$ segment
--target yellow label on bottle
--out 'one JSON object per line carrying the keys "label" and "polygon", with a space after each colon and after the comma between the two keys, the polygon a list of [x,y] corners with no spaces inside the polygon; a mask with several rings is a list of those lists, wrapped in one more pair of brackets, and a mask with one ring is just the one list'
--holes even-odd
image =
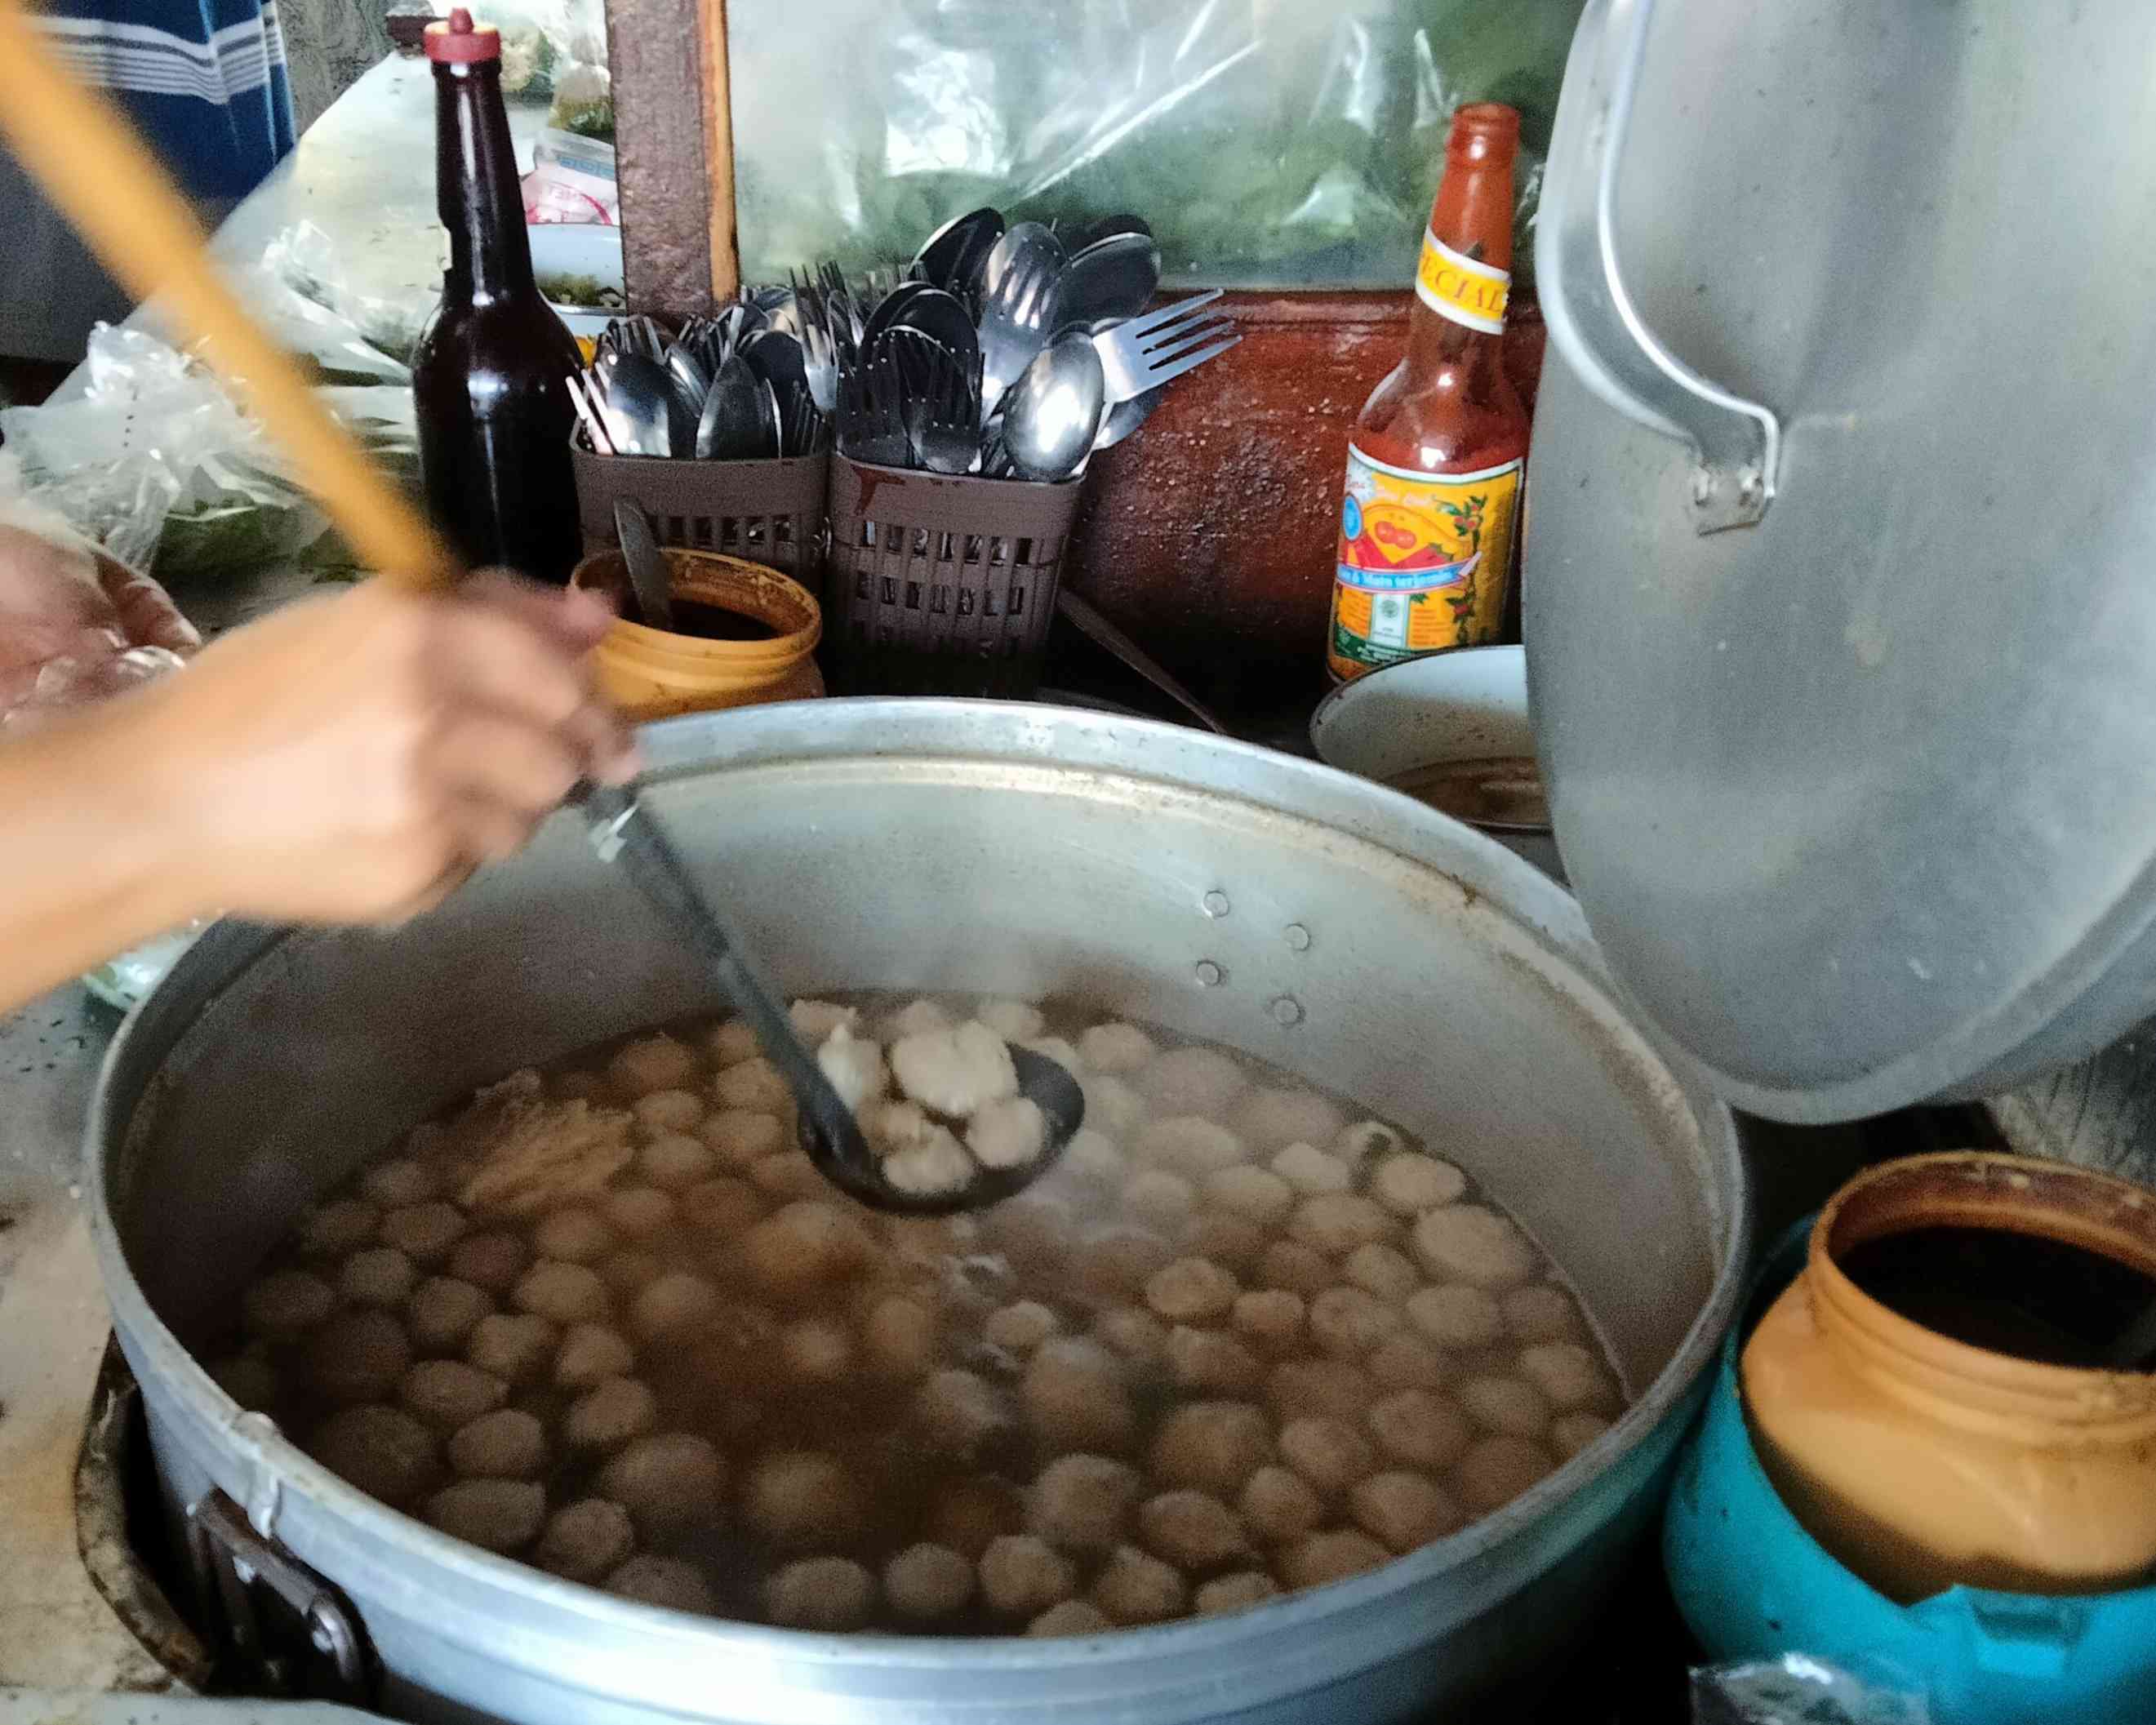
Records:
{"label": "yellow label on bottle", "polygon": [[1469,328],[1491,333],[1502,333],[1509,297],[1509,274],[1468,257],[1445,244],[1432,230],[1427,230],[1417,272],[1416,290],[1422,301],[1432,310]]}
{"label": "yellow label on bottle", "polygon": [[1350,444],[1327,659],[1332,675],[1343,680],[1430,652],[1492,643],[1502,630],[1520,497],[1522,464],[1517,460],[1469,474],[1433,475],[1379,462]]}

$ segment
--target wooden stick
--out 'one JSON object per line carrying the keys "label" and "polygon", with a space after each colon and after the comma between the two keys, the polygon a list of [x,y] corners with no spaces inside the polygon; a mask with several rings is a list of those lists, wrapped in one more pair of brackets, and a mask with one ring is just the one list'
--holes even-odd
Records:
{"label": "wooden stick", "polygon": [[704,101],[704,150],[707,182],[711,290],[714,311],[735,299],[741,285],[728,37],[726,0],[698,0]]}
{"label": "wooden stick", "polygon": [[364,564],[400,583],[428,587],[453,579],[457,562],[424,519],[378,472],[342,425],[323,407],[292,360],[264,334],[211,264],[201,226],[169,175],[107,99],[74,83],[56,61],[18,0],[0,0],[0,126],[20,162],[117,279],[144,301],[157,296],[182,336],[202,342],[203,357],[293,459],[300,475]]}

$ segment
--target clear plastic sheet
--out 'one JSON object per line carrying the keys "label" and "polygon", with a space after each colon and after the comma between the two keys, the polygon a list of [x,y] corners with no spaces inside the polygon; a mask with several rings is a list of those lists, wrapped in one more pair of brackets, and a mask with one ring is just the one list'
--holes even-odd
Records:
{"label": "clear plastic sheet", "polygon": [[1930,1712],[1922,1693],[1899,1686],[1891,1674],[1869,1673],[1863,1677],[1810,1656],[1791,1654],[1777,1660],[1701,1667],[1691,1672],[1692,1725],[1929,1725]]}
{"label": "clear plastic sheet", "polygon": [[1409,278],[1438,172],[1449,113],[1466,100],[1504,100],[1523,112],[1522,218],[1530,222],[1563,59],[1583,0],[1077,0],[1052,7],[1009,6],[1002,0],[734,0],[729,9],[740,234],[747,277],[773,280],[805,259],[830,256],[855,264],[908,255],[944,218],[984,203],[1019,216],[1071,223],[1130,210],[1152,223],[1172,278],[1232,285],[1398,285]]}

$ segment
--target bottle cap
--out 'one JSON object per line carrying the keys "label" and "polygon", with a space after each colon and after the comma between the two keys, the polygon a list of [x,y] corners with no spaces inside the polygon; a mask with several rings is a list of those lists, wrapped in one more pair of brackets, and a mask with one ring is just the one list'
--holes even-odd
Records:
{"label": "bottle cap", "polygon": [[491,25],[475,25],[469,11],[460,8],[454,9],[447,19],[428,24],[424,33],[424,49],[429,60],[437,64],[466,64],[496,60],[501,57],[500,32]]}

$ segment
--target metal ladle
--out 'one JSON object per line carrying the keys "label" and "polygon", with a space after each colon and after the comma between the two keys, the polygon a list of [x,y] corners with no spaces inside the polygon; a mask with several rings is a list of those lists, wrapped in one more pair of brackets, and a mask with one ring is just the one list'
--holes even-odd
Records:
{"label": "metal ladle", "polygon": [[[291,359],[265,336],[208,262],[203,229],[167,173],[105,98],[72,82],[14,0],[0,0],[0,135],[107,267],[141,300],[157,300],[168,323],[201,345],[206,360],[291,455],[300,475],[365,565],[412,588],[434,588],[456,579],[458,564],[430,526],[372,465],[341,424],[323,408]],[[865,1205],[907,1214],[947,1214],[999,1202],[1050,1168],[1083,1121],[1084,1100],[1075,1079],[1054,1061],[1013,1048],[1022,1094],[1041,1107],[1048,1131],[1040,1157],[1019,1169],[981,1171],[966,1187],[948,1194],[916,1195],[891,1187],[846,1108],[670,841],[631,787],[584,786],[578,795],[599,855],[619,866],[680,936],[752,1027],[799,1104],[804,1149],[824,1177]]]}

